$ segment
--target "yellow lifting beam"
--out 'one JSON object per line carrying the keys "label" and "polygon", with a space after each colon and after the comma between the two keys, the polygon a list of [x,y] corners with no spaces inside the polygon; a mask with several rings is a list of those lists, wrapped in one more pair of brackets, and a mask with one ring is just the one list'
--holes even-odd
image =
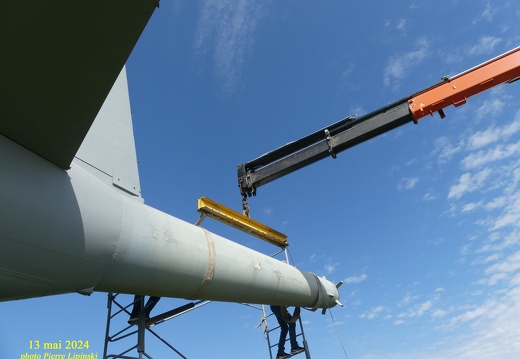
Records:
{"label": "yellow lifting beam", "polygon": [[202,214],[202,216],[207,215],[223,223],[227,224],[244,232],[250,234],[267,242],[282,248],[288,247],[287,239],[287,235],[279,232],[267,226],[244,215],[220,204],[206,197],[198,198],[198,212]]}

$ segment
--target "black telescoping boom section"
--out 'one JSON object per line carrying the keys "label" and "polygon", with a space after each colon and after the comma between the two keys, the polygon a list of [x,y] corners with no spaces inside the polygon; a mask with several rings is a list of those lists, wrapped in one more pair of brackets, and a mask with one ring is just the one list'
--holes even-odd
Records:
{"label": "black telescoping boom section", "polygon": [[409,110],[407,98],[379,110],[358,118],[353,115],[300,139],[289,143],[258,158],[238,166],[238,183],[243,197],[256,195],[256,189],[261,186],[329,156],[336,158],[337,154],[353,146],[391,130],[406,123],[414,120]]}
{"label": "black telescoping boom section", "polygon": [[417,123],[420,118],[438,112],[441,118],[445,117],[443,109],[451,105],[456,107],[466,103],[467,98],[501,84],[514,82],[520,78],[520,46],[510,51],[450,78],[444,77],[441,82],[426,89],[358,118],[354,115],[348,117],[298,140],[289,143],[248,162],[237,165],[238,185],[243,198],[256,195],[257,188],[288,174],[329,156],[335,158],[338,153],[409,122]]}

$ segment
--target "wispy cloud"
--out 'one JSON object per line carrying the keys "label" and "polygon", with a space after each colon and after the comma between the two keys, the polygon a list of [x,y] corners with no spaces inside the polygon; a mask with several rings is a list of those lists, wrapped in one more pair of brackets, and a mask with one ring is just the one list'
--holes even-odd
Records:
{"label": "wispy cloud", "polygon": [[483,150],[473,153],[469,155],[463,159],[462,164],[465,168],[469,169],[478,168],[489,163],[499,161],[520,154],[520,141],[516,142],[505,145],[498,145],[495,147],[488,150]]}
{"label": "wispy cloud", "polygon": [[360,283],[364,281],[368,278],[368,275],[364,273],[358,276],[352,276],[348,277],[342,281],[346,284],[356,283]]}
{"label": "wispy cloud", "polygon": [[430,300],[427,301],[422,303],[417,304],[410,308],[405,312],[402,312],[397,315],[397,318],[401,319],[406,318],[420,317],[423,315],[432,308],[433,304],[434,303]]}
{"label": "wispy cloud", "polygon": [[501,140],[506,140],[512,135],[520,131],[520,112],[516,114],[515,119],[511,122],[503,126],[499,127],[492,126],[485,130],[477,132],[470,136],[468,142],[468,146],[470,150],[478,149]]}
{"label": "wispy cloud", "polygon": [[447,315],[447,311],[441,309],[437,309],[433,311],[431,315],[432,315],[432,317],[438,318],[443,317]]}
{"label": "wispy cloud", "polygon": [[385,27],[398,30],[398,31],[402,31],[405,30],[407,24],[407,20],[403,18],[400,18],[396,20],[391,20],[389,19],[385,21]]}
{"label": "wispy cloud", "polygon": [[508,198],[508,202],[503,211],[501,215],[497,217],[495,222],[491,229],[494,230],[500,229],[507,226],[520,227],[520,195],[518,192]]}
{"label": "wispy cloud", "polygon": [[195,48],[201,54],[209,53],[213,58],[216,74],[221,81],[226,91],[233,91],[239,82],[243,69],[253,48],[255,37],[255,32],[259,23],[265,15],[267,2],[258,2],[250,0],[233,1],[229,0],[203,2],[198,25],[195,42]]}
{"label": "wispy cloud", "polygon": [[483,36],[479,39],[478,43],[469,48],[468,53],[469,55],[474,56],[486,54],[491,53],[495,48],[502,40],[502,39],[492,36]]}
{"label": "wispy cloud", "polygon": [[476,114],[477,119],[484,119],[494,118],[500,115],[505,105],[505,102],[498,98],[487,100],[477,109]]}
{"label": "wispy cloud", "polygon": [[365,312],[360,315],[360,318],[365,319],[370,319],[370,320],[374,319],[380,315],[384,312],[387,311],[387,308],[383,306],[379,306],[372,308]]}
{"label": "wispy cloud", "polygon": [[[463,172],[449,189],[448,200],[460,209],[459,215],[472,219],[476,226],[481,226],[485,230],[471,237],[462,248],[461,253],[471,264],[474,271],[479,267],[480,274],[475,283],[487,288],[478,292],[483,299],[475,303],[456,306],[431,308],[431,318],[441,323],[438,329],[455,333],[462,328],[471,328],[471,336],[460,335],[455,337],[437,357],[451,357],[470,358],[476,355],[487,358],[507,358],[515,356],[519,349],[516,340],[520,332],[515,320],[520,314],[520,169],[520,141],[518,137],[520,131],[519,114],[516,113],[511,121],[500,120],[504,125],[491,124],[485,129],[474,132],[468,131],[463,138],[456,139],[458,151],[452,157],[461,156],[460,168]],[[505,106],[502,102],[494,100],[486,100],[483,106],[491,106],[496,110],[503,111]],[[473,200],[465,203],[461,201],[464,196]],[[474,112],[478,116],[483,113],[481,107]],[[419,358],[430,357],[418,355]]]}
{"label": "wispy cloud", "polygon": [[492,190],[496,191],[493,198],[486,200],[472,201],[461,205],[461,212],[469,213],[481,208],[487,211],[502,210],[502,214],[491,221],[490,217],[486,220],[490,228],[499,228],[509,224],[513,221],[519,220],[519,216],[516,210],[516,195],[520,181],[520,163],[518,159],[520,155],[520,140],[514,139],[520,132],[520,115],[517,111],[512,121],[501,126],[491,125],[486,129],[470,134],[462,141],[466,144],[464,148],[465,156],[459,163],[466,172],[459,177],[458,182],[450,187],[448,197],[450,199],[459,199],[465,194],[476,191],[485,187],[487,191]]}
{"label": "wispy cloud", "polygon": [[331,263],[329,262],[325,264],[324,267],[328,275],[334,273],[339,265],[339,263]]}
{"label": "wispy cloud", "polygon": [[[520,314],[520,139],[520,116],[517,112],[509,122],[505,114],[506,102],[503,97],[491,97],[474,110],[474,119],[493,118],[497,112],[501,118],[499,125],[492,123],[486,128],[475,131],[468,130],[455,138],[443,137],[436,140],[434,153],[440,166],[453,166],[449,162],[458,159],[460,172],[452,185],[448,187],[448,203],[458,210],[452,213],[473,220],[477,229],[479,225],[483,230],[470,237],[460,252],[466,263],[471,263],[473,272],[479,269],[480,274],[475,281],[477,296],[482,300],[469,301],[458,306],[433,298],[427,298],[418,303],[412,294],[404,296],[398,306],[400,312],[395,317],[394,325],[406,325],[409,319],[427,315],[438,324],[438,329],[454,334],[452,339],[438,343],[444,348],[433,353],[414,353],[414,358],[436,358],[449,357],[470,358],[476,355],[487,358],[509,358],[519,351],[515,341],[520,332],[515,320]],[[462,333],[471,333],[471,335],[457,334],[463,328]],[[479,291],[478,285],[487,287]],[[450,294],[442,292],[443,297]]]}
{"label": "wispy cloud", "polygon": [[411,293],[406,293],[404,296],[397,305],[400,307],[409,305],[413,302],[419,298],[419,296]]}
{"label": "wispy cloud", "polygon": [[451,161],[454,156],[459,153],[463,150],[463,143],[458,143],[454,144],[448,137],[444,136],[434,140],[434,148],[433,155],[437,157],[437,161],[442,164]]}
{"label": "wispy cloud", "polygon": [[408,178],[403,178],[399,181],[398,186],[398,190],[402,191],[406,190],[410,190],[414,188],[417,184],[419,182],[419,178],[415,177],[410,177]]}
{"label": "wispy cloud", "polygon": [[487,1],[485,9],[481,12],[479,14],[473,22],[474,24],[480,21],[485,21],[489,22],[493,21],[493,20],[495,16],[498,12],[499,10],[499,5],[498,7],[496,3],[490,4],[492,3],[488,2]]}
{"label": "wispy cloud", "polygon": [[421,38],[416,41],[415,49],[406,53],[390,57],[384,70],[384,84],[388,86],[393,84],[396,81],[403,79],[410,71],[421,63],[427,56],[430,45],[429,39]]}
{"label": "wispy cloud", "polygon": [[[377,303],[371,303],[370,310],[361,313],[361,318],[383,321],[389,316],[399,332],[409,329],[432,325],[437,329],[440,339],[421,352],[370,354],[366,358],[390,359],[400,358],[429,359],[452,358],[467,359],[475,357],[504,359],[518,356],[520,328],[517,324],[520,310],[520,115],[511,111],[516,102],[506,97],[510,87],[504,85],[504,92],[492,92],[470,100],[461,117],[466,117],[464,125],[452,124],[434,144],[433,158],[436,160],[428,170],[435,168],[439,175],[434,178],[421,174],[421,187],[431,188],[425,200],[435,197],[431,193],[437,193],[437,200],[429,206],[432,210],[443,204],[452,216],[447,222],[453,224],[445,243],[438,247],[439,251],[460,240],[459,255],[463,257],[456,269],[447,268],[442,279],[432,271],[432,275],[444,289],[428,295],[421,291],[413,291],[395,298],[395,287]],[[411,53],[393,57],[385,71],[385,85],[394,85],[415,69],[413,59],[418,62],[428,60],[428,47],[425,54],[421,54],[417,45]],[[508,41],[507,34],[489,33],[460,48],[460,59],[493,53]],[[474,6],[480,22],[499,20],[494,3],[484,0]],[[411,59],[412,65],[403,64],[405,58]],[[404,189],[406,182],[402,180],[400,189]],[[442,183],[441,178],[450,181]],[[388,322],[380,324],[388,327]]]}
{"label": "wispy cloud", "polygon": [[497,283],[502,280],[509,279],[511,273],[517,272],[520,268],[520,251],[517,251],[502,261],[495,263],[486,269],[485,273],[489,277],[483,282],[491,286],[498,284]]}
{"label": "wispy cloud", "polygon": [[423,200],[429,202],[427,201],[432,201],[436,199],[437,199],[437,195],[432,191],[434,190],[431,190],[427,192],[422,196]]}
{"label": "wispy cloud", "polygon": [[458,199],[466,193],[475,191],[483,187],[487,179],[488,179],[492,172],[490,168],[486,168],[483,170],[473,174],[468,172],[461,175],[458,180],[458,183],[450,187],[448,198],[454,198]]}
{"label": "wispy cloud", "polygon": [[407,22],[407,20],[402,18],[397,20],[396,29],[400,30],[404,30],[406,26]]}

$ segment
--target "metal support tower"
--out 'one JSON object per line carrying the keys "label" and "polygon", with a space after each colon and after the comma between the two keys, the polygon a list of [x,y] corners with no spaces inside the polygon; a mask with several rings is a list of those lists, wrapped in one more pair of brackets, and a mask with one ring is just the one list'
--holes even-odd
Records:
{"label": "metal support tower", "polygon": [[[133,301],[126,305],[121,304],[123,299],[119,300],[120,294],[108,293],[108,300],[107,305],[108,311],[103,359],[141,359],[146,358],[153,359],[153,357],[146,352],[145,344],[146,334],[151,334],[178,356],[182,358],[187,359],[182,353],[160,336],[151,328],[206,304],[210,303],[210,301],[204,301],[192,302],[156,316],[148,319],[145,318],[144,301],[144,296],[138,299],[141,310],[140,311],[138,320],[136,325],[126,324],[131,312],[127,309],[133,306]],[[118,354],[109,353],[109,350],[113,351],[117,350]],[[116,343],[121,343],[116,349]]]}

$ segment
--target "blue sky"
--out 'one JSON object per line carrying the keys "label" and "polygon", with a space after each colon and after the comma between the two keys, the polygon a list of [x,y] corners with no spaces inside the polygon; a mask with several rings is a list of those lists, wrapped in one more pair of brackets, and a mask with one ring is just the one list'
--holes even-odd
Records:
{"label": "blue sky", "polygon": [[[429,117],[396,130],[260,188],[250,202],[252,217],[288,235],[292,265],[345,284],[340,290],[345,308],[334,308],[330,314],[303,312],[307,340],[313,357],[374,359],[511,358],[520,356],[520,149],[520,127],[519,84],[501,86],[471,99],[463,107],[446,109],[447,118]],[[236,166],[354,113],[362,115],[438,82],[443,75],[454,75],[520,45],[520,11],[515,1],[470,0],[420,1],[285,1],[221,1],[162,1],[131,56],[127,67],[142,191],[147,204],[194,224],[197,219],[196,199],[204,195],[239,211],[241,200],[236,183]],[[102,355],[106,320],[106,293],[96,293],[87,298],[76,294],[3,303],[4,323],[0,343],[2,358],[17,358],[29,351],[29,341],[89,340],[92,352]],[[269,358],[260,325],[259,311],[239,304],[213,303],[158,327],[156,331],[189,358]],[[276,250],[260,241],[208,219],[203,225],[215,233],[268,254]],[[146,351],[155,358],[173,357],[161,344],[150,340]],[[156,311],[167,310],[186,302],[175,299],[162,299]]]}

